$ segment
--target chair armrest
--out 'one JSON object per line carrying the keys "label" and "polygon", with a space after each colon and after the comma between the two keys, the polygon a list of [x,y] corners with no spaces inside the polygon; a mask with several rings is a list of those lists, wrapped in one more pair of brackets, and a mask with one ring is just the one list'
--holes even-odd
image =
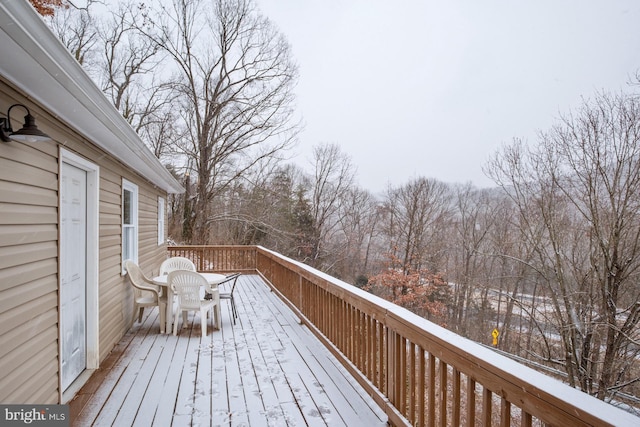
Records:
{"label": "chair armrest", "polygon": [[153,291],[157,293],[159,298],[160,297],[164,296],[164,290],[162,286],[159,286],[145,276],[144,275],[143,279],[146,284],[148,284],[148,288],[149,287],[154,289],[147,289]]}
{"label": "chair armrest", "polygon": [[139,289],[148,291],[153,292],[158,296],[158,298],[162,296],[163,293],[161,288],[157,287],[156,285],[152,285],[152,284],[148,286],[142,284],[138,284],[136,287]]}

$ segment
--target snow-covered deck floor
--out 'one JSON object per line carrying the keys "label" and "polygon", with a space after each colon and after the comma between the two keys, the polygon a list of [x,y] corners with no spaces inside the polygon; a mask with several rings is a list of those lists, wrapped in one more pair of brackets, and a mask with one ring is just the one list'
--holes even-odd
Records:
{"label": "snow-covered deck floor", "polygon": [[212,333],[210,319],[207,337],[201,338],[199,315],[189,314],[189,329],[180,329],[177,338],[170,334],[159,334],[158,309],[146,310],[142,324],[136,323],[71,403],[71,415],[74,426],[104,425],[127,426],[187,426],[191,425],[276,426],[365,426],[386,425],[386,417],[383,412],[330,353],[279,299],[258,275],[242,275],[234,293],[240,317],[234,326],[228,301],[222,301],[222,328]]}

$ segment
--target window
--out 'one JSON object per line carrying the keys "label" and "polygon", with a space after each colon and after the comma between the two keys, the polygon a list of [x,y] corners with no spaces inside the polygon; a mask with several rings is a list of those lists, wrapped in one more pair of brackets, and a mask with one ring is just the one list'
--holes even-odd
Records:
{"label": "window", "polygon": [[165,199],[159,196],[158,201],[158,245],[163,245],[165,242]]}
{"label": "window", "polygon": [[122,256],[123,274],[125,273],[124,268],[124,261],[128,260],[132,260],[137,263],[138,261],[138,188],[135,184],[123,179],[122,208]]}

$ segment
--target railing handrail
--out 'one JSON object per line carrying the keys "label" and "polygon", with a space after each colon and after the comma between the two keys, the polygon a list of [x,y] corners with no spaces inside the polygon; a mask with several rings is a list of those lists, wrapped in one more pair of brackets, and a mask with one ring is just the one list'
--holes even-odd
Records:
{"label": "railing handrail", "polygon": [[[386,410],[393,424],[423,424],[426,417],[435,418],[437,410],[441,420],[451,417],[459,419],[462,406],[475,406],[476,384],[482,388],[482,404],[489,413],[483,420],[491,424],[492,402],[494,395],[501,403],[501,408],[521,408],[522,425],[531,425],[531,416],[551,425],[640,425],[640,418],[547,376],[437,325],[405,309],[306,265],[260,246],[215,246],[216,250],[252,251],[252,255],[244,258],[253,265],[236,265],[237,269],[261,274],[312,330],[342,361],[351,372],[360,376],[359,380]],[[449,401],[451,414],[444,408],[435,409],[415,408],[429,400],[447,402],[450,394],[455,396]],[[426,390],[422,396],[412,396],[423,384],[426,374],[430,379],[432,389],[439,380],[439,390]],[[466,402],[461,402],[460,375],[466,376],[473,393],[467,393]],[[181,248],[195,250],[212,247],[186,246]],[[466,420],[475,416],[474,408]],[[441,377],[434,379],[437,369]],[[337,330],[347,327],[352,330]]]}

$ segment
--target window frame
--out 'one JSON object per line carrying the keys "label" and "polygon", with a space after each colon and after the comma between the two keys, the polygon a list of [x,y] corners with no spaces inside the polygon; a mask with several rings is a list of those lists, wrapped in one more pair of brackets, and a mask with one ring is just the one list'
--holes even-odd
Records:
{"label": "window frame", "polygon": [[[138,220],[139,208],[138,204],[139,198],[139,189],[136,184],[123,178],[122,181],[122,197],[121,202],[122,206],[121,213],[121,247],[122,275],[126,274],[124,267],[124,262],[129,259],[133,260],[136,263],[138,263]],[[126,192],[131,193],[131,202],[130,204],[131,212],[129,212],[130,223],[125,224],[125,219],[128,215],[125,215],[126,203]],[[130,242],[130,247],[127,248],[127,242]],[[130,234],[130,239],[127,239],[127,234]]]}
{"label": "window frame", "polygon": [[164,245],[166,241],[165,234],[165,218],[166,214],[165,212],[166,202],[164,197],[158,196],[158,213],[157,211],[158,218],[158,246]]}

